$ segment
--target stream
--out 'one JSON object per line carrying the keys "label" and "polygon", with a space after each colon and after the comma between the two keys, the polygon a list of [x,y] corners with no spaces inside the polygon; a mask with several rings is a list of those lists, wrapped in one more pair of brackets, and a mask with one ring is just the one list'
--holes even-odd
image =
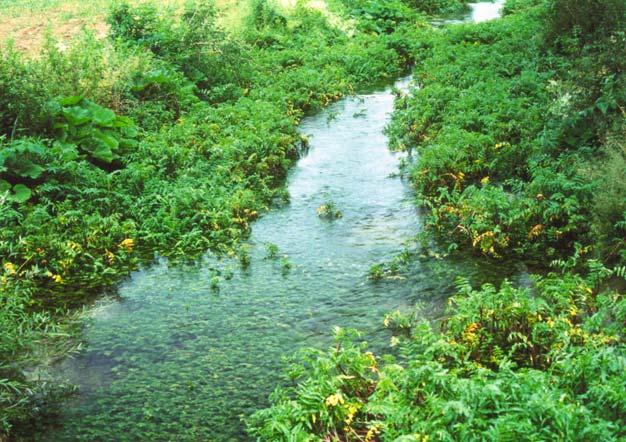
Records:
{"label": "stream", "polygon": [[[55,370],[79,388],[79,393],[66,402],[59,414],[32,440],[62,441],[162,441],[248,441],[241,418],[268,404],[267,397],[281,381],[284,359],[302,347],[326,348],[332,341],[332,328],[337,326],[361,329],[374,350],[387,349],[390,336],[381,323],[386,312],[411,309],[418,302],[424,306],[425,315],[435,315],[453,291],[456,275],[467,275],[474,284],[516,277],[524,272],[516,265],[497,266],[469,257],[439,259],[428,254],[414,261],[404,276],[372,283],[367,276],[372,265],[395,257],[420,230],[420,216],[410,186],[397,175],[402,155],[389,152],[383,130],[393,109],[394,95],[391,87],[343,99],[301,123],[301,132],[310,136],[310,148],[291,171],[287,181],[290,203],[270,211],[253,225],[250,240],[250,267],[242,268],[238,261],[208,255],[193,265],[169,265],[165,259],[132,274],[119,288],[116,298],[102,298],[92,309],[84,331],[85,351],[60,363]],[[473,4],[466,21],[496,18],[502,2]],[[335,221],[318,218],[316,208],[331,200],[344,215]],[[396,81],[395,88],[406,91],[412,81],[408,77]],[[267,259],[268,243],[278,247],[278,259]]]}

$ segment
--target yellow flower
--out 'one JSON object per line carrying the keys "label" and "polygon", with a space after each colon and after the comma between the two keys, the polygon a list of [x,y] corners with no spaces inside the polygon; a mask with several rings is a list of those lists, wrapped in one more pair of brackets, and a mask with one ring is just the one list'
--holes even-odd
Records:
{"label": "yellow flower", "polygon": [[325,404],[328,406],[336,406],[336,405],[344,403],[344,399],[341,393],[337,393],[329,396],[325,399]]}
{"label": "yellow flower", "polygon": [[482,179],[481,180],[481,184],[485,185],[489,183],[490,179],[489,176],[487,176]]}
{"label": "yellow flower", "polygon": [[532,239],[540,235],[544,228],[545,227],[541,224],[537,224],[532,228],[528,234],[528,238],[531,239]]}
{"label": "yellow flower", "polygon": [[50,277],[57,283],[62,283],[63,281],[63,279],[61,275],[56,274],[52,274]]}
{"label": "yellow flower", "polygon": [[372,441],[375,435],[380,434],[381,428],[381,424],[377,424],[375,425],[369,429],[365,437],[365,441],[368,442]]}
{"label": "yellow flower", "polygon": [[134,240],[131,238],[125,238],[119,245],[119,246],[125,249],[129,252],[130,252],[133,250],[134,246]]}
{"label": "yellow flower", "polygon": [[350,425],[351,424],[353,420],[355,415],[359,409],[359,405],[353,403],[348,405],[348,413],[344,421],[346,425]]}
{"label": "yellow flower", "polygon": [[10,262],[6,262],[4,265],[5,270],[11,275],[14,275],[16,272],[16,268],[14,264]]}
{"label": "yellow flower", "polygon": [[105,256],[107,260],[109,263],[113,263],[115,259],[115,255],[113,253],[108,250],[105,251]]}

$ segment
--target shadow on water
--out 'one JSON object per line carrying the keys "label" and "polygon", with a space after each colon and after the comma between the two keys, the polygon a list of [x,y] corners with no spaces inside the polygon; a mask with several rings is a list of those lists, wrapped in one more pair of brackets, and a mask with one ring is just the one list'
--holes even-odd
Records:
{"label": "shadow on water", "polygon": [[[310,149],[291,172],[287,182],[291,203],[269,213],[254,224],[250,241],[251,266],[243,270],[237,261],[207,255],[198,264],[170,267],[165,260],[135,274],[119,288],[120,300],[99,301],[85,330],[87,349],[79,357],[62,362],[57,371],[79,386],[80,394],[66,404],[50,428],[32,437],[36,440],[116,440],[246,440],[241,417],[265,405],[268,394],[281,380],[279,373],[285,365],[282,358],[304,346],[327,347],[333,326],[352,327],[363,330],[375,349],[383,349],[389,337],[382,326],[383,315],[391,310],[411,308],[417,301],[426,304],[426,311],[437,311],[443,300],[452,293],[455,275],[467,275],[476,283],[520,275],[520,268],[504,265],[496,267],[470,258],[438,260],[434,258],[416,260],[406,278],[372,283],[366,277],[371,265],[391,258],[420,230],[420,218],[409,186],[395,175],[401,157],[388,151],[383,130],[393,109],[394,96],[390,88],[342,100],[322,112],[303,121],[300,132],[311,136]],[[339,220],[322,220],[316,214],[316,209],[330,199],[344,215]],[[267,259],[267,243],[278,246],[278,259]],[[410,78],[398,80],[396,88],[407,90]]]}

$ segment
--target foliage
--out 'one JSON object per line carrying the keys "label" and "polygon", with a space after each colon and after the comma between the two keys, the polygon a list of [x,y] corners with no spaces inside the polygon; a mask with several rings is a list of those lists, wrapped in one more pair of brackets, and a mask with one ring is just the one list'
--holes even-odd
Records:
{"label": "foliage", "polygon": [[[621,117],[618,109],[624,102],[623,76],[618,46],[623,41],[618,33],[608,40],[569,49],[567,53],[553,53],[542,31],[546,11],[544,2],[507,2],[509,15],[495,22],[451,27],[430,37],[430,43],[420,50],[422,60],[417,68],[418,88],[398,101],[393,121],[388,130],[396,149],[420,152],[410,175],[423,204],[430,209],[430,229],[455,243],[468,245],[480,253],[493,257],[514,254],[536,262],[573,253],[576,243],[592,249],[597,240],[592,203],[603,189],[584,172],[593,158],[593,153],[603,149],[605,135]],[[595,249],[596,254],[608,254],[607,250]],[[600,73],[596,67],[599,63],[604,67]],[[620,221],[612,214],[613,223]]]}
{"label": "foliage", "polygon": [[[626,303],[623,293],[624,261],[623,116],[624,103],[623,2],[511,0],[505,6],[505,18],[484,24],[451,26],[435,32],[422,32],[416,55],[416,86],[407,96],[399,96],[389,131],[393,148],[417,154],[408,162],[410,178],[429,217],[427,226],[453,251],[463,245],[490,258],[521,256],[543,269],[551,262],[563,272],[533,277],[529,287],[485,285],[477,291],[461,278],[447,314],[438,327],[419,319],[423,314],[392,312],[383,321],[394,332],[390,344],[396,357],[376,358],[354,334],[339,332],[337,345],[326,352],[304,352],[280,389],[270,398],[271,406],[248,419],[249,432],[260,440],[336,441],[519,440],[620,440],[626,437],[624,315]],[[394,273],[394,265],[376,264],[370,268],[370,278],[376,281]],[[619,264],[608,269],[598,258]]]}
{"label": "foliage", "polygon": [[595,39],[606,37],[617,31],[624,31],[624,22],[626,18],[626,4],[621,0],[551,0],[549,4],[548,16],[549,34],[552,39],[574,34],[584,42],[588,43]]}
{"label": "foliage", "polygon": [[[249,231],[249,223],[267,208],[275,196],[282,195],[285,175],[306,141],[296,130],[304,113],[314,111],[363,86],[397,76],[410,62],[409,49],[419,23],[406,23],[399,32],[377,35],[336,27],[320,12],[299,5],[288,15],[278,14],[269,3],[256,2],[242,35],[227,34],[216,25],[215,8],[205,2],[188,2],[178,11],[153,4],[133,5],[116,1],[108,17],[111,39],[99,39],[87,33],[68,48],[50,39],[39,56],[30,60],[9,46],[0,50],[0,235],[0,314],[2,329],[0,365],[12,365],[2,372],[1,434],[40,410],[34,398],[45,397],[56,388],[31,381],[20,374],[35,354],[39,354],[70,308],[82,305],[88,297],[118,282],[141,262],[148,262],[157,254],[186,261],[212,248],[218,253],[238,251],[242,266],[250,261],[249,253],[238,245]],[[279,263],[285,273],[293,265],[284,256]],[[218,290],[219,274],[210,283]]]}
{"label": "foliage", "polygon": [[316,209],[317,216],[324,219],[329,219],[329,220],[341,218],[343,215],[341,211],[337,208],[336,204],[332,201],[327,201]]}
{"label": "foliage", "polygon": [[622,128],[609,135],[603,155],[589,168],[589,174],[597,183],[597,191],[594,195],[593,203],[594,215],[593,227],[603,253],[602,258],[606,261],[626,262],[626,197],[626,178],[623,172],[626,168],[626,144],[624,140],[624,129]]}
{"label": "foliage", "polygon": [[148,49],[157,57],[180,71],[201,90],[208,91],[215,86],[231,81],[242,82],[246,72],[244,60],[246,55],[242,48],[215,26],[215,10],[211,2],[187,2],[181,16],[177,20],[175,14],[171,11],[167,14],[158,10],[156,5],[144,4],[135,9],[125,2],[113,6],[109,19],[112,38]]}
{"label": "foliage", "polygon": [[[66,151],[74,151],[78,148],[87,154],[88,158],[106,163],[110,163],[119,158],[131,148],[135,146],[136,129],[133,122],[129,118],[117,116],[114,112],[80,96],[65,97],[58,101],[59,108],[56,117],[57,121],[54,125],[58,140],[63,144]],[[65,157],[68,160],[74,159]]]}
{"label": "foliage", "polygon": [[430,14],[441,14],[457,12],[465,7],[468,2],[465,0],[405,0],[406,4],[415,9]]}
{"label": "foliage", "polygon": [[36,163],[40,162],[44,152],[44,147],[35,140],[21,139],[10,143],[4,144],[0,144],[0,195],[4,196],[8,196],[8,199],[18,203],[27,201],[30,197],[32,193],[29,187],[25,186],[23,182],[39,178],[44,171],[43,167]]}
{"label": "foliage", "polygon": [[461,281],[458,295],[452,299],[449,315],[438,334],[427,323],[395,316],[384,322],[405,324],[391,340],[401,343],[398,360],[389,357],[382,361],[367,350],[366,344],[354,340],[354,334],[341,330],[336,333],[337,345],[326,352],[315,351],[303,352],[288,374],[293,384],[277,390],[271,398],[272,406],[255,414],[249,421],[249,431],[260,440],[394,440],[398,441],[511,439],[522,440],[542,440],[551,439],[586,440],[593,438],[616,440],[624,436],[624,403],[620,396],[626,382],[624,367],[626,360],[623,330],[620,324],[624,307],[624,297],[610,291],[595,293],[589,281],[573,275],[537,277],[534,295],[527,289],[516,289],[506,282],[500,290],[488,285],[477,291]]}
{"label": "foliage", "polygon": [[387,33],[392,33],[398,30],[398,27],[405,23],[415,19],[415,10],[410,8],[400,0],[383,2],[370,0],[366,1],[355,2],[352,12],[355,17],[365,17],[368,19],[361,22],[361,27],[365,32]]}

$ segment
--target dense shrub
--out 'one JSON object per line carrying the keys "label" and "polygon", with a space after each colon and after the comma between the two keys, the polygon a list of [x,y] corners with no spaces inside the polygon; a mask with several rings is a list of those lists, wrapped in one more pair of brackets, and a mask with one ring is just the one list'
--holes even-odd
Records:
{"label": "dense shrub", "polygon": [[404,0],[406,4],[415,9],[430,14],[436,14],[456,12],[464,8],[468,2],[465,0]]}
{"label": "dense shrub", "polygon": [[624,371],[626,351],[621,320],[625,304],[624,297],[611,292],[594,294],[591,283],[573,275],[552,275],[537,279],[534,295],[527,289],[517,289],[506,283],[499,290],[489,285],[475,291],[464,282],[460,283],[460,293],[452,299],[448,317],[438,334],[427,322],[413,322],[408,336],[402,314],[391,315],[385,324],[398,332],[392,339],[399,348],[399,357],[377,358],[354,334],[341,330],[336,332],[337,345],[325,352],[311,350],[299,356],[287,374],[289,380],[271,396],[272,407],[256,413],[249,421],[250,433],[264,441],[311,440],[380,440],[403,441],[450,440],[544,440],[553,439],[576,440],[616,440],[624,436],[624,401],[619,399],[626,382]]}
{"label": "dense shrub", "polygon": [[622,0],[549,0],[548,18],[549,36],[553,39],[574,34],[585,43],[590,43],[595,39],[607,37],[616,32],[626,32],[626,3]]}
{"label": "dense shrub", "polygon": [[[572,254],[576,245],[591,246],[599,242],[593,231],[609,231],[595,227],[591,200],[604,198],[597,193],[609,190],[596,185],[584,171],[603,146],[606,135],[621,117],[618,108],[624,103],[622,39],[618,34],[606,41],[590,43],[566,53],[553,53],[541,28],[546,11],[544,2],[507,3],[513,13],[501,20],[476,26],[468,25],[451,28],[435,36],[430,46],[420,50],[424,57],[417,69],[418,88],[410,95],[399,100],[389,132],[395,149],[418,151],[419,157],[411,171],[411,177],[423,203],[432,210],[431,227],[444,238],[463,244],[492,257],[515,254],[537,262]],[[610,223],[613,227],[621,218],[621,207],[615,207]],[[614,230],[612,235],[620,239],[620,233]],[[598,254],[612,254],[606,249]]]}
{"label": "dense shrub", "polygon": [[626,262],[626,197],[626,176],[624,172],[626,168],[626,144],[624,140],[624,129],[622,128],[609,136],[604,151],[601,156],[591,167],[589,171],[591,176],[598,184],[593,199],[593,208],[594,230],[603,254],[602,258],[607,261]]}
{"label": "dense shrub", "polygon": [[167,15],[159,11],[156,6],[148,4],[141,5],[136,9],[125,3],[115,4],[109,16],[109,24],[111,28],[111,38],[149,49],[154,55],[180,71],[202,91],[207,91],[215,86],[230,83],[242,84],[247,80],[246,53],[238,44],[215,25],[215,10],[211,2],[186,2],[184,12],[178,17],[171,11]]}

